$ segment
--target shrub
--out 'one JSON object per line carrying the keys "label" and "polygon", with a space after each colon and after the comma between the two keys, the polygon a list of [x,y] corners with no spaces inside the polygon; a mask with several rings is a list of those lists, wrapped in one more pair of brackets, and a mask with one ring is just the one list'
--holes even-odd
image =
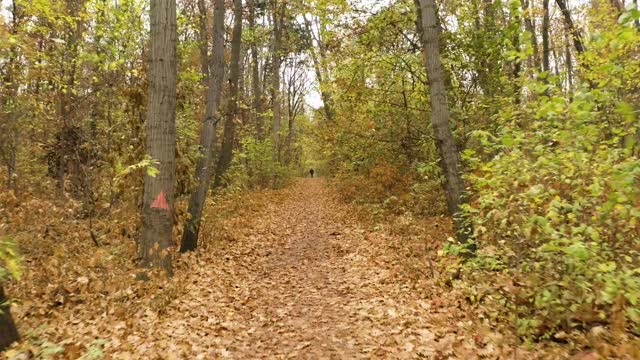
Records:
{"label": "shrub", "polygon": [[[557,331],[611,321],[622,316],[635,331],[640,331],[640,313],[638,306],[640,295],[640,160],[633,154],[637,146],[632,142],[620,142],[636,132],[638,124],[622,110],[615,114],[603,114],[599,103],[610,100],[599,91],[583,90],[570,102],[559,96],[542,97],[523,111],[511,111],[511,120],[495,138],[485,132],[479,134],[490,153],[498,154],[488,161],[481,161],[480,156],[472,151],[465,153],[476,170],[467,177],[472,186],[473,200],[465,209],[474,223],[475,239],[480,247],[478,258],[471,262],[469,267],[491,271],[497,270],[507,273],[520,288],[505,299],[511,301],[505,311],[516,311],[519,334],[534,336],[550,335]],[[629,106],[620,102],[618,109],[624,109]],[[615,122],[601,120],[604,115]]]}
{"label": "shrub", "polygon": [[230,190],[239,189],[272,188],[281,188],[286,185],[290,178],[290,172],[289,168],[274,159],[275,148],[271,139],[260,141],[250,136],[243,140],[241,149],[235,153],[230,168],[225,175],[226,182]]}
{"label": "shrub", "polygon": [[[475,136],[482,144],[477,151],[467,150],[465,156],[472,168],[467,177],[470,187],[471,202],[463,208],[474,227],[474,237],[478,247],[477,256],[463,266],[463,280],[454,283],[466,291],[472,301],[482,302],[485,315],[490,318],[507,317],[522,336],[533,338],[553,336],[559,332],[605,324],[619,331],[629,330],[640,334],[640,203],[640,156],[637,98],[637,76],[640,72],[640,64],[638,60],[640,35],[626,19],[621,25],[594,36],[581,60],[587,83],[569,99],[553,78],[525,85],[539,95],[526,103],[504,107],[496,119],[501,126],[496,133],[476,132]],[[448,245],[445,250],[455,254],[459,246]]]}
{"label": "shrub", "polygon": [[19,263],[19,257],[16,244],[12,240],[7,238],[8,239],[0,239],[0,283],[8,277],[12,277],[18,279],[20,274]]}

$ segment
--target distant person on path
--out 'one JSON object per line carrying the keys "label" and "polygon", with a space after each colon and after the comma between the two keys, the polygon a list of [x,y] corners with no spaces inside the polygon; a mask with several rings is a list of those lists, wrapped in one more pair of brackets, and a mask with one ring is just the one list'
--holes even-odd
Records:
{"label": "distant person on path", "polygon": [[309,174],[310,172],[310,177],[313,178],[314,176],[314,169],[310,169]]}

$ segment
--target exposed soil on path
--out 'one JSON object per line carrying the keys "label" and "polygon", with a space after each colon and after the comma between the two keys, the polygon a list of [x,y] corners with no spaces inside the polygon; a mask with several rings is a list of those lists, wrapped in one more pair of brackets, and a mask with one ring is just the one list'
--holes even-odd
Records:
{"label": "exposed soil on path", "polygon": [[[197,351],[205,344],[213,344],[215,355],[236,358],[292,358],[315,359],[399,358],[432,358],[449,354],[458,337],[455,333],[446,334],[429,320],[437,313],[419,290],[399,276],[397,265],[379,254],[380,243],[349,214],[349,209],[332,197],[323,179],[304,179],[287,190],[282,201],[267,205],[257,216],[246,219],[245,227],[251,230],[244,241],[253,242],[246,253],[233,255],[233,266],[241,266],[241,270],[231,273],[230,283],[238,284],[237,292],[221,297],[208,291],[206,269],[198,271],[196,283],[181,300],[181,305],[175,310],[200,323],[204,316],[215,324],[212,332],[205,332],[192,349]],[[192,344],[195,339],[192,332],[198,325],[188,326],[189,320],[184,324],[191,329],[177,335]],[[165,323],[167,334],[176,328],[176,322]],[[218,319],[222,308],[224,320]]]}
{"label": "exposed soil on path", "polygon": [[394,354],[399,357],[429,349],[416,349],[423,343],[432,345],[433,335],[429,329],[403,317],[408,310],[412,315],[427,309],[417,306],[410,310],[402,302],[401,285],[389,280],[389,269],[367,258],[365,231],[349,220],[341,206],[329,196],[322,180],[303,180],[294,188],[291,197],[278,208],[265,214],[269,219],[265,224],[265,232],[281,233],[258,260],[260,271],[252,275],[248,282],[250,296],[243,317],[250,330],[248,338],[239,338],[229,347],[241,351],[251,351],[255,356],[274,357],[330,358],[356,358]]}

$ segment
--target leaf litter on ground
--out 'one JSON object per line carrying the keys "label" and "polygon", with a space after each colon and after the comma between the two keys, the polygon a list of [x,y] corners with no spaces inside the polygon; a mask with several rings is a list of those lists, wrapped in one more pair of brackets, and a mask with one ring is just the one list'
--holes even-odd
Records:
{"label": "leaf litter on ground", "polygon": [[[135,264],[135,209],[121,209],[96,224],[103,245],[98,248],[82,235],[82,221],[70,222],[64,209],[53,205],[44,207],[34,199],[12,210],[8,224],[36,224],[34,229],[19,239],[24,256],[23,280],[8,287],[16,303],[13,310],[24,339],[3,355],[7,358],[107,359],[323,358],[442,359],[568,358],[570,349],[565,346],[523,346],[512,334],[493,331],[469,311],[461,294],[436,284],[428,255],[451,234],[447,218],[432,218],[420,222],[400,218],[388,226],[376,227],[363,220],[357,209],[340,201],[323,179],[304,179],[285,189],[230,196],[207,206],[202,229],[202,247],[195,253],[175,256],[175,277],[168,279],[151,271],[140,281],[141,270]],[[574,353],[576,359],[600,358],[593,352]]]}

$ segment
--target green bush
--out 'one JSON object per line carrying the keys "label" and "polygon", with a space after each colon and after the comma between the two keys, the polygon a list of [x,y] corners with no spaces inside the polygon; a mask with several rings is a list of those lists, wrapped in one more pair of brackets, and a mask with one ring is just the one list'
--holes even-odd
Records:
{"label": "green bush", "polygon": [[274,159],[275,148],[272,140],[258,140],[252,137],[248,137],[243,140],[241,149],[235,152],[233,158],[230,168],[225,175],[225,180],[230,190],[238,190],[264,188],[283,188],[291,178],[291,170],[286,166]]}
{"label": "green bush", "polygon": [[[519,334],[529,338],[549,337],[563,331],[588,328],[597,325],[609,325],[617,330],[640,333],[640,150],[637,92],[628,90],[638,88],[640,34],[627,22],[595,36],[589,44],[589,50],[581,59],[587,82],[569,98],[554,77],[525,85],[537,95],[526,103],[505,106],[495,120],[502,126],[495,132],[475,132],[481,145],[475,150],[466,150],[464,155],[470,166],[467,178],[470,188],[470,203],[463,208],[474,227],[474,238],[478,246],[477,256],[464,264],[462,281],[454,283],[466,290],[472,302],[481,302],[488,318],[506,317],[516,326]],[[449,244],[444,250],[455,255],[457,247]],[[612,67],[609,72],[601,67]]]}
{"label": "green bush", "polygon": [[[489,154],[498,154],[488,161],[482,161],[482,156],[471,151],[465,152],[475,170],[467,177],[472,186],[473,200],[465,209],[474,223],[475,237],[480,249],[478,258],[470,263],[481,269],[505,271],[521,288],[511,298],[511,309],[517,318],[519,332],[524,335],[543,336],[560,330],[606,322],[617,317],[614,312],[623,312],[628,322],[636,331],[640,330],[640,312],[638,308],[640,292],[640,160],[634,154],[638,146],[632,141],[621,141],[638,132],[638,121],[623,111],[630,105],[619,103],[617,114],[603,113],[609,100],[602,91],[584,90],[569,101],[560,96],[542,97],[532,103],[523,111],[513,109],[509,111],[510,121],[495,138],[487,133],[479,133]],[[498,267],[486,264],[504,264]]]}
{"label": "green bush", "polygon": [[0,283],[7,278],[11,277],[17,279],[19,278],[20,274],[20,260],[16,244],[9,238],[0,240]]}

